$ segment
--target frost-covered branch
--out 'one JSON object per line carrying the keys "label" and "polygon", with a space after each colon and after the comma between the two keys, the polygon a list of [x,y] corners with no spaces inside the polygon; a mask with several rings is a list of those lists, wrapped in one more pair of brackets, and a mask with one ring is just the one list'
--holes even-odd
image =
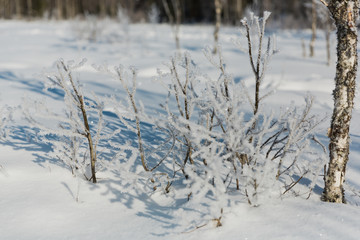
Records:
{"label": "frost-covered branch", "polygon": [[136,70],[133,68],[129,69],[131,70],[132,78],[132,86],[131,90],[127,84],[126,79],[124,79],[124,71],[122,67],[118,67],[120,68],[116,68],[116,73],[117,71],[118,78],[120,81],[127,94],[129,102],[130,102],[134,113],[136,124],[136,132],[138,140],[138,146],[142,165],[145,171],[150,171],[150,170],[147,165],[146,159],[145,158],[145,154],[143,145],[143,141],[141,135],[140,123],[139,114],[137,106],[135,102],[136,84]]}
{"label": "frost-covered branch", "polygon": [[[103,117],[103,105],[98,98],[94,95],[95,101],[92,101],[84,96],[80,83],[74,79],[73,72],[84,64],[85,60],[77,64],[72,63],[66,64],[61,58],[57,63],[57,72],[47,77],[46,89],[52,89],[57,88],[63,92],[64,96],[63,100],[65,104],[65,115],[57,114],[53,112],[42,102],[24,103],[24,113],[26,117],[32,125],[40,130],[40,134],[46,142],[52,144],[55,156],[61,160],[70,167],[73,173],[80,171],[83,176],[95,183],[97,182],[96,173],[96,167],[98,156],[98,148],[99,142],[106,136],[102,133],[104,124]],[[89,118],[92,113],[96,113],[95,117],[97,120],[97,127],[91,125]],[[86,164],[90,165],[91,178],[86,176]],[[87,154],[89,154],[89,163],[86,162]],[[51,120],[49,124],[45,123]],[[57,137],[48,137],[53,135]],[[56,128],[53,124],[57,124]]]}
{"label": "frost-covered branch", "polygon": [[[245,17],[241,22],[245,29],[245,36],[247,40],[247,49],[251,67],[255,77],[255,97],[253,105],[254,107],[254,116],[258,112],[260,103],[262,98],[260,96],[260,88],[265,75],[266,69],[269,61],[272,56],[276,51],[274,42],[275,40],[273,38],[269,37],[267,42],[265,51],[263,51],[265,34],[266,22],[270,16],[270,12],[264,12],[264,16],[260,19],[258,16],[251,15],[250,21]],[[255,55],[256,49],[258,54]],[[254,46],[255,42],[258,45]],[[255,31],[254,35],[251,34]]]}

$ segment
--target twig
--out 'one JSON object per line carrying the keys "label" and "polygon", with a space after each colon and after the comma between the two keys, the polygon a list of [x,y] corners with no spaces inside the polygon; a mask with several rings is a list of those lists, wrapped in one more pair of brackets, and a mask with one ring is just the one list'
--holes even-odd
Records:
{"label": "twig", "polygon": [[283,196],[285,194],[290,190],[298,183],[299,183],[299,182],[305,175],[306,174],[309,172],[307,170],[298,180],[290,185],[290,187],[283,192]]}
{"label": "twig", "polygon": [[319,0],[327,7],[328,7],[328,3],[324,0]]}
{"label": "twig", "polygon": [[184,234],[191,233],[203,227],[204,227],[209,224],[209,222],[202,225],[198,226],[197,226],[193,229],[189,231],[185,232],[181,232]]}
{"label": "twig", "polygon": [[136,84],[136,73],[135,69],[131,69],[132,77],[132,83],[133,85],[131,91],[125,81],[121,67],[116,70],[119,79],[127,93],[129,101],[130,101],[133,111],[136,123],[136,132],[138,140],[138,147],[140,155],[140,157],[144,170],[148,172],[151,171],[148,167],[147,165],[147,161],[146,161],[142,138],[140,125],[139,112],[137,106],[135,102]]}
{"label": "twig", "polygon": [[[71,85],[73,92],[74,93],[70,95],[75,99],[78,110],[80,110],[82,116],[84,131],[84,136],[87,138],[90,155],[91,173],[92,175],[90,179],[91,180],[95,183],[97,182],[96,177],[96,173],[95,166],[97,157],[96,150],[96,145],[94,144],[92,136],[88,119],[88,115],[86,111],[86,105],[85,107],[84,97],[80,92],[73,79],[71,70],[67,67],[63,61],[59,61],[58,66],[58,68],[61,75],[60,69],[62,68],[64,70]],[[64,85],[63,90],[67,89]],[[64,81],[61,82],[64,83]]]}
{"label": "twig", "polygon": [[[221,208],[221,216],[219,218],[215,218],[211,220],[211,221],[215,221],[216,223],[216,227],[220,227],[222,226],[221,221],[223,212],[223,208]],[[189,231],[185,232],[181,232],[184,233],[190,233],[195,231],[203,227],[204,227],[209,224],[210,220],[209,222],[208,222],[202,225],[198,226],[197,226],[193,229]]]}

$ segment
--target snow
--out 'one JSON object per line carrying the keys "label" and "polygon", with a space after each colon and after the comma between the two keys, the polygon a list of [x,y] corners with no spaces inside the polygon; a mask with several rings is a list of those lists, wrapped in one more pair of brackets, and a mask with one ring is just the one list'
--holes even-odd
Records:
{"label": "snow", "polygon": [[[310,199],[290,197],[269,199],[258,207],[251,207],[244,201],[223,209],[222,227],[216,229],[214,220],[202,216],[200,206],[175,201],[159,193],[154,194],[142,192],[121,182],[116,173],[109,171],[98,173],[99,183],[95,185],[72,176],[70,171],[57,159],[46,159],[42,153],[52,150],[46,143],[37,143],[32,140],[35,133],[16,109],[12,125],[12,138],[0,145],[0,165],[4,168],[0,173],[0,239],[171,239],[351,239],[357,239],[360,235],[359,183],[360,175],[360,127],[356,123],[360,120],[358,97],[355,104],[351,134],[351,151],[346,180],[352,188],[346,191],[349,204],[333,204],[320,202],[320,197],[323,185],[322,178],[318,180]],[[103,28],[95,43],[76,38],[76,22],[34,21],[0,21],[1,38],[0,71],[1,106],[7,105],[16,108],[29,99],[45,100],[54,110],[60,111],[62,107],[62,98],[53,93],[42,92],[44,75],[54,70],[54,62],[60,58],[78,61],[84,58],[88,60],[85,66],[76,74],[87,90],[102,96],[117,94],[126,97],[118,82],[92,68],[90,64],[114,66],[135,66],[139,71],[137,96],[148,107],[144,110],[153,115],[161,109],[158,104],[165,100],[167,93],[155,78],[158,68],[165,69],[164,65],[175,52],[175,43],[170,27],[166,25],[146,24],[129,25],[127,31],[122,31],[118,23],[106,20],[99,25]],[[310,31],[275,31],[280,52],[272,57],[263,87],[277,86],[277,92],[265,100],[275,113],[292,102],[301,106],[308,92],[315,96],[314,112],[322,116],[330,115],[333,105],[331,93],[334,86],[335,62],[326,67],[325,38],[319,34],[316,44],[315,58],[302,58],[301,39],[310,39]],[[242,81],[250,90],[254,89],[253,79],[248,57],[234,45],[232,40],[240,35],[236,27],[223,27],[220,32],[220,42],[227,68],[237,82]],[[213,46],[212,32],[214,27],[203,25],[180,26],[180,42],[183,51],[189,51],[200,70],[210,76],[216,76],[216,72],[203,55],[202,50],[206,45]],[[328,141],[326,135],[329,119],[317,129],[319,139],[326,145]],[[335,47],[333,43],[331,59],[335,59]],[[106,110],[111,111],[112,107],[107,105]],[[187,207],[178,208],[182,204]]]}

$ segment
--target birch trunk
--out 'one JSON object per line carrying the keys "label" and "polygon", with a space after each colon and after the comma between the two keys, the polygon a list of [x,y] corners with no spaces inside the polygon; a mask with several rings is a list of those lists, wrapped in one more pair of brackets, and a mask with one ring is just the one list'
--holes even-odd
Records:
{"label": "birch trunk", "polygon": [[176,47],[179,52],[180,50],[180,46],[179,33],[181,21],[181,11],[182,13],[180,2],[179,0],[175,0],[175,10],[176,24],[175,37],[176,43]]}
{"label": "birch trunk", "polygon": [[349,0],[347,1],[333,0],[328,3],[326,3],[335,22],[337,29],[337,61],[335,81],[336,85],[333,93],[334,101],[334,107],[329,134],[330,142],[329,146],[330,156],[330,160],[325,178],[325,186],[323,196],[324,201],[341,203],[345,203],[343,184],[345,180],[345,175],[346,165],[348,161],[349,149],[349,142],[350,138],[349,133],[350,122],[352,115],[353,104],[355,93],[356,77],[358,60],[357,51],[357,29],[355,23],[358,16],[358,0]]}
{"label": "birch trunk", "polygon": [[316,37],[316,23],[317,19],[316,4],[316,0],[312,0],[312,37],[310,43],[310,57],[313,57],[314,55],[314,49]]}
{"label": "birch trunk", "polygon": [[215,41],[213,53],[216,54],[217,52],[217,48],[219,36],[219,32],[221,24],[221,20],[222,6],[221,0],[215,0],[215,6],[216,20],[214,34],[214,41]]}
{"label": "birch trunk", "polygon": [[168,3],[167,0],[162,0],[163,5],[167,16],[168,16],[170,24],[172,28],[174,35],[176,44],[176,48],[179,53],[180,53],[180,46],[179,33],[181,21],[181,14],[182,10],[181,7],[180,3],[181,4],[179,0],[173,0],[171,1],[173,9],[173,12],[171,11]]}
{"label": "birch trunk", "polygon": [[[330,44],[331,30],[330,19],[327,19],[327,24],[325,28],[325,34],[326,44],[327,60],[327,65],[330,66],[331,60],[331,42]],[[330,18],[329,15],[328,18]]]}

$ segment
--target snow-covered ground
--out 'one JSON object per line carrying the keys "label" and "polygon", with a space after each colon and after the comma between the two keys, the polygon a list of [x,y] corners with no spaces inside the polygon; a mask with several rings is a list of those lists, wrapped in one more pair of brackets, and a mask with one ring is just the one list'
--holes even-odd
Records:
{"label": "snow-covered ground", "polygon": [[[95,185],[72,176],[70,171],[55,159],[45,159],[42,152],[49,151],[49,145],[32,142],[31,128],[16,109],[29,99],[45,99],[53,109],[61,109],[62,99],[48,97],[42,90],[45,73],[54,70],[54,62],[60,58],[78,61],[86,57],[87,63],[77,74],[85,89],[101,96],[124,93],[119,90],[119,83],[93,69],[92,64],[135,66],[139,70],[138,97],[146,104],[149,114],[154,114],[168,94],[154,79],[158,68],[164,68],[163,63],[168,61],[175,52],[175,44],[170,27],[166,25],[141,24],[126,26],[109,21],[99,23],[96,29],[98,38],[93,43],[75,36],[83,35],[90,27],[84,27],[78,22],[28,21],[0,21],[0,105],[13,107],[15,111],[10,134],[12,138],[3,141],[0,147],[2,170],[0,174],[0,239],[287,239],[360,239],[360,197],[355,195],[360,193],[360,126],[360,111],[359,98],[356,99],[351,132],[351,153],[347,171],[347,181],[355,190],[346,192],[349,204],[345,205],[324,203],[319,200],[323,185],[320,178],[311,198],[307,200],[300,198],[272,199],[258,207],[251,207],[244,201],[224,210],[221,228],[217,228],[211,219],[203,219],[206,226],[196,229],[198,223],[193,223],[193,217],[198,215],[196,207],[178,210],[176,206],[180,204],[160,194],[147,195],[127,186],[123,186],[111,172],[99,176],[99,183]],[[324,37],[319,33],[314,58],[303,58],[301,44],[302,39],[308,40],[311,32],[283,31],[276,32],[279,52],[271,60],[265,81],[277,87],[277,92],[267,99],[267,106],[277,109],[292,102],[301,106],[308,91],[315,97],[314,112],[320,116],[331,115],[335,67],[335,40],[332,47],[332,64],[327,67]],[[191,25],[181,27],[180,42],[183,52],[188,51],[201,70],[207,74],[217,76],[215,71],[203,55],[202,50],[206,45],[213,46],[213,26]],[[240,36],[236,27],[223,27],[220,34],[220,42],[227,68],[237,81],[244,81],[249,88],[253,87],[252,75],[247,55],[241,52],[233,43],[233,39]],[[326,144],[326,134],[329,118],[317,129],[319,138]]]}

